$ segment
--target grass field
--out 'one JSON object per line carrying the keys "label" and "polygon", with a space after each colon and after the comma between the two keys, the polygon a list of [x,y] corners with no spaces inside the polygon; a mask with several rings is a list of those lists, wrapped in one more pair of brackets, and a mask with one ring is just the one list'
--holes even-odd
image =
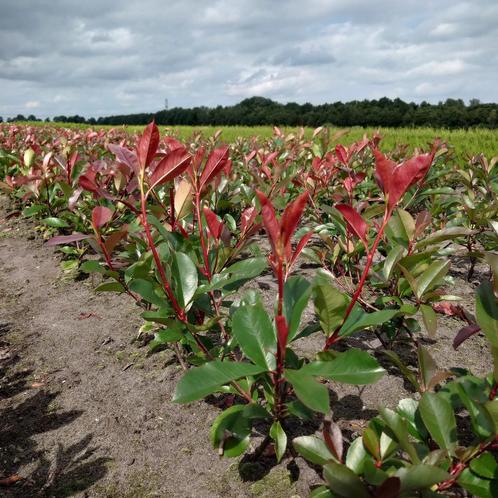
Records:
{"label": "grass field", "polygon": [[[411,148],[418,147],[424,147],[428,143],[439,137],[455,150],[456,154],[462,158],[480,153],[488,157],[498,156],[498,129],[460,129],[454,130],[438,128],[373,128],[353,127],[346,130],[347,134],[341,138],[340,142],[346,145],[362,138],[364,134],[370,136],[377,131],[383,136],[382,146],[383,150],[392,150],[397,144],[408,144]],[[256,136],[262,139],[270,138],[273,134],[273,128],[269,126],[248,127],[240,126],[175,126],[171,127],[161,126],[161,132],[173,134],[185,141],[194,134],[200,132],[205,136],[212,136],[217,130],[222,130],[221,139],[228,143],[233,143],[239,138],[248,138]],[[51,123],[51,125],[70,128],[102,128],[106,129],[121,128],[120,126],[93,126],[81,124]],[[132,133],[142,131],[144,126],[124,126],[124,128]],[[296,128],[283,128],[286,134],[298,132]],[[311,137],[313,128],[305,128],[305,137]],[[43,122],[33,122],[28,125],[43,126],[47,124]],[[332,133],[340,130],[336,128],[331,128]]]}

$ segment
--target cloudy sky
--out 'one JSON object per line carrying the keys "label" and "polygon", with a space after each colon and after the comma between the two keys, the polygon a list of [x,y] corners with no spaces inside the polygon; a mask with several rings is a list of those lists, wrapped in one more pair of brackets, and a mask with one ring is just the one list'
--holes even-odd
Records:
{"label": "cloudy sky", "polygon": [[405,100],[436,102],[448,98],[478,98],[482,101],[498,101],[498,2],[494,0],[290,0],[231,0],[205,1],[125,0],[0,0],[0,116],[6,117],[21,113],[43,117],[61,114],[79,114],[85,117],[160,110],[168,97],[170,106],[227,105],[257,94],[283,102],[291,101],[316,103],[380,97],[399,97]]}

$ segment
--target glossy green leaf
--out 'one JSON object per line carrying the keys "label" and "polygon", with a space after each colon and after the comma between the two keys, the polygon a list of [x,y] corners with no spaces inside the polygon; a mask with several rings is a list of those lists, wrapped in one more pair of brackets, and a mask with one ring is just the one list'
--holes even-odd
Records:
{"label": "glossy green leaf", "polygon": [[313,286],[313,291],[315,310],[320,322],[322,328],[326,335],[332,334],[338,326],[342,323],[346,309],[348,305],[349,299],[345,294],[341,292],[330,284],[320,283]]}
{"label": "glossy green leaf", "polygon": [[437,467],[425,464],[418,464],[407,467],[402,467],[396,471],[395,476],[399,478],[401,482],[401,493],[405,493],[411,491],[429,489],[434,485],[444,481],[450,478],[450,474],[442,469]]}
{"label": "glossy green leaf", "polygon": [[453,454],[457,443],[456,426],[456,421],[452,406],[449,400],[442,395],[427,392],[423,394],[419,404],[419,408],[422,419],[432,438],[440,447],[446,449],[451,454]]}
{"label": "glossy green leaf", "polygon": [[177,384],[173,400],[178,403],[186,403],[200,399],[214,392],[221,386],[239,378],[251,375],[256,375],[265,371],[265,368],[247,363],[215,360],[198,367],[194,368],[186,372]]}
{"label": "glossy green leaf", "polygon": [[198,282],[198,275],[196,266],[188,255],[181,252],[175,252],[173,256],[172,271],[173,278],[175,282],[176,296],[181,307],[186,308],[193,297],[197,288]]}
{"label": "glossy green leaf", "polygon": [[287,370],[285,372],[285,377],[293,387],[296,395],[301,402],[313,410],[326,414],[330,411],[330,403],[328,390],[326,386],[318,382],[310,375],[306,375],[296,370]]}
{"label": "glossy green leaf", "polygon": [[439,260],[433,262],[416,280],[416,287],[415,294],[419,300],[424,294],[431,289],[440,282],[447,273],[451,263],[447,260]]}
{"label": "glossy green leaf", "polygon": [[432,307],[433,306],[422,304],[420,307],[420,309],[425,327],[430,337],[433,338],[435,337],[437,330],[437,316],[435,312]]}
{"label": "glossy green leaf", "polygon": [[48,217],[41,220],[39,221],[44,224],[51,227],[58,228],[65,228],[69,227],[69,224],[64,220],[60,218],[54,217]]}
{"label": "glossy green leaf", "polygon": [[292,276],[284,283],[284,303],[283,310],[289,327],[288,342],[291,342],[296,335],[300,324],[302,314],[309,300],[311,294],[312,286],[304,277],[298,276]]}
{"label": "glossy green leaf", "polygon": [[275,444],[275,453],[277,458],[277,462],[281,462],[280,461],[285,453],[287,446],[287,436],[281,425],[279,421],[274,421],[270,428],[269,435],[273,440]]}
{"label": "glossy green leaf", "polygon": [[394,247],[388,254],[385,260],[384,259],[384,264],[382,268],[383,275],[385,280],[388,281],[390,278],[394,268],[396,264],[403,256],[405,252],[404,247],[399,245]]}
{"label": "glossy green leaf", "polygon": [[333,492],[343,497],[350,498],[370,498],[370,494],[361,480],[354,472],[344,465],[333,463],[329,463],[324,466],[324,477]]}
{"label": "glossy green leaf", "polygon": [[180,341],[184,337],[184,333],[182,331],[182,327],[180,323],[174,322],[169,328],[160,330],[155,332],[153,340],[149,342],[148,347],[151,352],[155,351],[159,347],[168,343]]}
{"label": "glossy green leaf", "polygon": [[410,459],[413,463],[419,463],[420,459],[415,448],[411,443],[409,438],[407,422],[397,413],[385,407],[380,407],[379,410],[382,418],[385,422],[388,428],[403,450],[409,455]]}
{"label": "glossy green leaf", "polygon": [[319,465],[324,465],[328,462],[337,460],[329,450],[325,442],[320,438],[312,435],[310,436],[302,436],[298,437],[293,440],[293,445],[297,452],[304,458],[310,462]]}
{"label": "glossy green leaf", "polygon": [[484,452],[478,457],[471,460],[470,465],[470,469],[476,474],[481,477],[489,479],[498,479],[498,462],[495,456],[489,452]]}
{"label": "glossy green leaf", "polygon": [[232,457],[236,457],[244,453],[248,447],[250,442],[251,426],[250,420],[244,416],[244,412],[246,405],[234,405],[221,413],[214,421],[210,430],[210,441],[214,448],[218,450],[220,456]]}
{"label": "glossy green leaf", "polygon": [[367,453],[364,446],[362,438],[358,437],[353,441],[348,449],[346,456],[346,463],[347,467],[351,469],[355,473],[359,475],[363,473],[364,465],[366,459],[370,458]]}
{"label": "glossy green leaf", "polygon": [[130,290],[141,296],[146,302],[153,304],[159,307],[159,308],[163,306],[167,303],[166,296],[160,294],[151,281],[142,279],[132,279],[129,283]]}
{"label": "glossy green leaf", "polygon": [[311,492],[308,496],[308,498],[336,498],[337,495],[333,494],[332,491],[325,486],[319,486],[311,491]]}
{"label": "glossy green leaf", "polygon": [[254,304],[242,304],[233,315],[232,324],[232,332],[245,355],[258,365],[272,371],[275,367],[276,337],[275,330],[270,318],[261,301],[259,301]]}
{"label": "glossy green leaf", "polygon": [[355,348],[351,348],[345,352],[338,354],[336,358],[330,361],[316,361],[303,366],[300,370],[303,374],[323,377],[332,380],[340,382],[358,385],[369,384],[376,382],[385,374],[385,370],[379,365],[378,361],[365,351],[360,350]]}
{"label": "glossy green leaf", "polygon": [[99,261],[93,260],[88,260],[86,261],[85,261],[80,265],[79,270],[85,273],[103,273],[105,272],[105,268],[101,265]]}
{"label": "glossy green leaf", "polygon": [[403,306],[398,309],[387,309],[376,311],[371,313],[367,313],[362,310],[354,314],[352,313],[341,328],[340,335],[342,338],[364,329],[381,325],[387,322],[395,317],[405,313],[411,314],[412,310],[411,306]]}
{"label": "glossy green leaf", "polygon": [[473,232],[472,230],[462,227],[448,227],[433,233],[418,242],[415,247],[419,250],[430,245],[437,244],[441,242],[454,239],[460,237],[471,235]]}
{"label": "glossy green leaf", "polygon": [[95,288],[96,293],[97,292],[116,292],[120,293],[125,292],[125,290],[122,284],[116,281],[108,281],[101,284]]}
{"label": "glossy green leaf", "polygon": [[457,483],[474,497],[491,498],[496,498],[498,495],[498,480],[491,480],[480,477],[474,473],[469,468],[465,468],[457,479]]}

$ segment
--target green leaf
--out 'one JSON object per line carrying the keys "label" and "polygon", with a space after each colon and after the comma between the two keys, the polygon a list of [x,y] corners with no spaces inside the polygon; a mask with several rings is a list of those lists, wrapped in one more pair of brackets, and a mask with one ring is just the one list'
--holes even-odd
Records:
{"label": "green leaf", "polygon": [[325,486],[320,486],[318,487],[313,489],[311,493],[308,496],[308,498],[334,498],[338,495],[334,495],[331,490],[330,490]]}
{"label": "green leaf", "polygon": [[170,325],[172,320],[171,321],[171,316],[175,314],[172,308],[168,306],[164,306],[163,302],[163,306],[157,310],[153,311],[144,311],[141,315],[144,320],[159,323],[165,325]]}
{"label": "green leaf", "polygon": [[408,467],[403,467],[397,470],[395,474],[401,481],[401,493],[405,493],[410,491],[428,489],[434,485],[450,478],[450,476],[447,472],[440,468],[435,466],[424,464],[419,464]]}
{"label": "green leaf", "polygon": [[214,392],[221,386],[239,378],[251,375],[258,375],[267,369],[247,363],[215,360],[190,370],[181,378],[176,387],[173,401],[179,403],[186,403],[200,399]]}
{"label": "green leaf", "polygon": [[85,273],[103,273],[105,272],[105,268],[101,265],[99,261],[92,260],[88,260],[86,261],[85,261],[80,265],[79,270]]}
{"label": "green leaf", "polygon": [[65,228],[69,227],[69,224],[64,220],[60,218],[54,217],[49,217],[42,219],[41,222],[51,227],[58,228]]}
{"label": "green leaf", "polygon": [[358,436],[352,443],[348,449],[346,457],[346,463],[347,467],[351,469],[355,473],[359,475],[363,473],[364,465],[367,458],[369,458],[364,446],[362,438]]}
{"label": "green leaf", "polygon": [[274,421],[270,429],[269,434],[275,443],[275,451],[277,459],[279,463],[285,453],[287,446],[287,436],[281,425],[278,420]]}
{"label": "green leaf", "polygon": [[32,204],[24,209],[22,212],[22,216],[25,217],[30,217],[38,214],[46,209],[46,206],[41,204]]}
{"label": "green leaf", "polygon": [[333,492],[343,497],[350,498],[369,498],[370,494],[361,480],[354,472],[344,465],[333,463],[329,463],[324,466],[324,477]]}
{"label": "green leaf", "polygon": [[320,322],[322,328],[326,335],[332,334],[337,327],[341,324],[350,299],[344,294],[330,284],[318,283],[313,286],[313,290],[315,310]]}
{"label": "green leaf", "polygon": [[498,347],[498,301],[494,295],[492,284],[488,281],[481,284],[477,289],[476,304],[476,320],[481,329],[492,346]]}
{"label": "green leaf", "polygon": [[175,282],[176,293],[179,303],[182,308],[186,308],[193,297],[197,288],[198,282],[198,275],[196,266],[188,255],[181,252],[175,252],[173,257],[172,270],[173,279]]}
{"label": "green leaf", "polygon": [[242,454],[249,446],[251,430],[251,424],[250,419],[244,416],[244,412],[247,405],[234,405],[221,413],[214,421],[210,430],[210,441],[214,448],[218,450],[220,456],[232,457],[236,457]]}
{"label": "green leaf", "polygon": [[102,283],[98,286],[95,289],[96,292],[116,292],[120,293],[125,292],[125,289],[121,283],[114,281],[108,281],[103,283]]}
{"label": "green leaf", "polygon": [[409,455],[410,459],[413,463],[419,463],[420,459],[414,447],[409,440],[408,427],[407,422],[397,413],[385,407],[380,407],[379,410],[382,418],[392,433],[402,449]]}
{"label": "green leaf", "polygon": [[330,411],[330,403],[328,390],[326,386],[318,382],[310,375],[305,375],[298,370],[285,370],[285,377],[292,385],[296,395],[301,402],[313,410],[326,414]]}
{"label": "green leaf", "polygon": [[435,312],[432,307],[433,306],[423,304],[419,306],[422,314],[424,325],[430,337],[433,338],[435,337],[437,330],[437,316]]}
{"label": "green leaf", "polygon": [[422,379],[425,390],[430,384],[431,380],[437,372],[438,368],[434,360],[426,348],[419,344],[417,349],[417,353],[420,371],[420,375]]}
{"label": "green leaf", "polygon": [[474,233],[472,230],[466,228],[460,227],[450,227],[435,232],[428,236],[424,239],[418,242],[415,247],[418,251],[419,250],[430,245],[437,244],[444,241],[449,240],[456,238],[470,235]]}
{"label": "green leaf", "polygon": [[160,295],[155,287],[151,281],[142,279],[134,279],[128,284],[130,289],[134,292],[138,294],[147,302],[155,305],[161,308],[167,303],[166,296]]}
{"label": "green leaf", "polygon": [[476,474],[481,477],[489,479],[498,479],[498,463],[496,459],[492,454],[488,452],[484,452],[478,457],[471,460],[470,465],[470,469]]}
{"label": "green leaf", "polygon": [[333,455],[329,450],[326,444],[322,439],[315,436],[301,436],[293,439],[293,445],[297,452],[304,458],[310,462],[322,466],[331,461],[337,461]]}
{"label": "green leaf", "polygon": [[166,329],[162,329],[156,332],[155,332],[153,340],[149,342],[148,346],[150,351],[152,352],[162,345],[169,343],[174,342],[180,341],[184,336],[181,324],[173,322],[172,326]]}
{"label": "green leaf", "polygon": [[384,259],[384,264],[382,270],[385,279],[387,282],[390,278],[393,270],[397,262],[403,257],[405,250],[403,246],[399,245],[394,247],[388,254],[385,260]]}
{"label": "green leaf", "polygon": [[470,469],[466,468],[460,475],[457,480],[457,483],[474,497],[491,498],[496,498],[498,495],[498,480],[490,480],[482,478],[473,473]]}
{"label": "green leaf", "polygon": [[232,332],[245,355],[255,363],[267,370],[273,370],[275,366],[276,338],[275,330],[266,310],[260,300],[253,304],[242,304],[236,311],[233,316],[232,323]]}
{"label": "green leaf", "polygon": [[450,261],[446,260],[439,260],[433,262],[416,280],[416,287],[415,294],[418,299],[421,299],[424,294],[434,286],[438,284],[447,273],[449,269],[450,265]]}
{"label": "green leaf", "polygon": [[298,276],[292,276],[284,283],[284,304],[283,308],[284,316],[286,317],[289,329],[288,338],[288,343],[290,343],[297,334],[302,314],[307,304],[311,294],[312,286],[304,277]]}
{"label": "green leaf", "polygon": [[450,401],[442,395],[426,392],[423,395],[419,403],[419,408],[422,419],[432,438],[440,447],[447,450],[450,454],[454,454],[455,447],[457,442],[456,427],[456,419]]}
{"label": "green leaf", "polygon": [[318,376],[333,380],[340,382],[358,385],[369,384],[376,382],[385,374],[385,370],[379,365],[378,361],[365,351],[360,350],[355,348],[351,348],[345,352],[338,354],[335,359],[328,361],[318,361],[312,362],[302,367],[299,371],[306,375]]}

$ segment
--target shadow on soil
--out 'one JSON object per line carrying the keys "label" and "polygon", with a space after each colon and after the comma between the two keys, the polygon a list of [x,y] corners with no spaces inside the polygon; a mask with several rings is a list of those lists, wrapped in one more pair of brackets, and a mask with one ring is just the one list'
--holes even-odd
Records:
{"label": "shadow on soil", "polygon": [[[71,423],[84,412],[77,410],[61,412],[57,407],[56,399],[60,393],[41,390],[32,395],[33,390],[27,390],[27,383],[31,370],[14,371],[20,357],[5,340],[0,339],[0,376],[0,401],[9,400],[10,405],[0,410],[0,479],[16,476],[21,469],[30,469],[21,474],[22,479],[10,485],[0,485],[0,496],[5,497],[51,496],[64,497],[83,491],[106,475],[108,458],[95,458],[94,454],[98,448],[92,445],[92,435],[88,434],[75,444],[65,447],[59,443],[50,450],[40,449],[36,440],[36,435],[56,429]],[[16,403],[15,396],[24,400]]]}

